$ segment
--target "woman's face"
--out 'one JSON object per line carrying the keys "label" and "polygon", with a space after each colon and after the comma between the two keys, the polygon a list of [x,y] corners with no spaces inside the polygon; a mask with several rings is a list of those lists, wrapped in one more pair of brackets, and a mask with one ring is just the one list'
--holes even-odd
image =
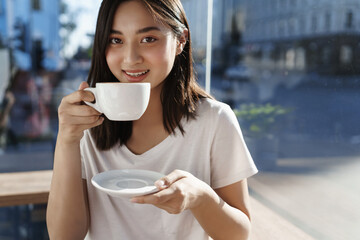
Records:
{"label": "woman's face", "polygon": [[111,71],[120,82],[150,82],[152,89],[162,85],[161,84],[170,72],[173,66],[175,57],[179,52],[178,42],[170,28],[154,20],[152,16],[141,2],[136,1],[128,1],[120,4],[115,14],[106,54],[106,61]]}

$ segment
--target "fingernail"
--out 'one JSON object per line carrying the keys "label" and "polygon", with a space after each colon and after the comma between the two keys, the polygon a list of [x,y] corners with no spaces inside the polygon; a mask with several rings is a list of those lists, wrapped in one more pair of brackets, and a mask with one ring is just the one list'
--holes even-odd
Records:
{"label": "fingernail", "polygon": [[139,199],[135,198],[131,198],[130,201],[133,203],[139,203]]}
{"label": "fingernail", "polygon": [[155,186],[158,188],[162,188],[166,187],[165,184],[164,180],[159,180],[155,182]]}

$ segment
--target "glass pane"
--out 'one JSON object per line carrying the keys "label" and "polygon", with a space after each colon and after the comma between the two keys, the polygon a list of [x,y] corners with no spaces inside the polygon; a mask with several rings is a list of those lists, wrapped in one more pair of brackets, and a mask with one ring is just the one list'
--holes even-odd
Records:
{"label": "glass pane", "polygon": [[[359,69],[359,37],[360,27],[355,20],[360,1],[306,1],[284,0],[271,1],[265,0],[214,0],[211,93],[219,100],[226,102],[236,111],[242,130],[251,153],[261,172],[249,180],[251,195],[273,209],[303,231],[316,239],[356,239],[360,233],[360,208],[356,207],[360,199],[360,192],[358,172],[360,168],[360,127],[357,123],[360,118]],[[205,18],[205,11],[190,11],[200,7],[194,5],[203,3],[202,9],[206,9],[205,1],[191,1],[192,5],[187,10],[189,19]],[[205,27],[195,20],[191,27],[193,33],[206,36]],[[198,49],[205,49],[205,43],[198,39]],[[196,62],[204,69],[203,60]]]}
{"label": "glass pane", "polygon": [[[213,16],[211,94],[219,100],[228,103],[236,112],[245,138],[254,159],[261,172],[249,180],[250,194],[306,233],[317,239],[357,239],[360,233],[360,209],[357,205],[360,200],[359,170],[360,136],[359,79],[360,27],[358,19],[360,0],[345,1],[293,0],[213,0]],[[56,0],[8,1],[0,0],[0,73],[4,80],[0,81],[0,98],[2,115],[0,145],[0,172],[6,172],[51,169],[57,126],[57,108],[61,97],[77,89],[80,82],[86,79],[88,72],[92,37],[99,0],[89,1],[85,4],[74,1],[62,1],[60,6]],[[24,206],[17,208],[0,209],[0,238],[10,237],[19,234],[25,238],[38,233],[46,240],[45,211],[42,206]],[[195,61],[195,66],[200,84],[205,87],[208,0],[182,0],[190,23]],[[38,223],[29,221],[33,215],[41,218]],[[30,224],[39,224],[32,234]],[[73,58],[66,66],[64,59],[69,56]],[[12,223],[19,223],[15,228],[8,228]],[[12,18],[8,18],[6,13],[11,10]],[[66,5],[72,2],[72,8]]]}
{"label": "glass pane", "polygon": [[[76,78],[78,74],[70,75],[64,71],[73,68],[65,68],[64,57],[60,51],[66,44],[65,37],[69,35],[74,26],[74,22],[70,10],[65,8],[62,1],[62,10],[58,0],[34,1],[24,1],[20,0],[8,1],[0,0],[0,72],[1,76],[0,85],[0,173],[52,169],[53,163],[53,155],[58,124],[57,119],[57,109],[60,99],[65,93],[60,83],[65,79],[72,82],[72,77]],[[30,205],[0,207],[0,239],[49,239],[45,223],[46,205]],[[60,36],[60,31],[66,34]],[[89,18],[95,18],[94,14]]]}
{"label": "glass pane", "polygon": [[[192,44],[193,46],[193,55],[195,63],[194,67],[197,74],[199,84],[205,88],[206,61],[206,50],[207,38],[206,40],[207,32],[207,9],[208,7],[207,0],[201,0],[195,1],[187,0],[183,0],[182,3],[186,13],[190,27]],[[200,8],[203,11],[199,11]]]}

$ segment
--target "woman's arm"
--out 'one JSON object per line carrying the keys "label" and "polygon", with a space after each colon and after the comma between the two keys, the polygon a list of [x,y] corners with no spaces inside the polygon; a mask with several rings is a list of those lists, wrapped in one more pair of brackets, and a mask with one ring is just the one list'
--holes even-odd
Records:
{"label": "woman's arm", "polygon": [[241,181],[215,190],[216,194],[210,194],[208,200],[203,202],[199,207],[192,209],[192,212],[206,232],[214,239],[229,239],[227,240],[235,239],[240,240],[249,238],[251,226],[250,219],[249,200],[247,184],[247,180],[243,180]]}
{"label": "woman's arm", "polygon": [[132,202],[144,204],[142,203],[152,204],[173,214],[176,214],[188,209],[192,212],[195,217],[209,236],[216,240],[220,239],[231,240],[231,239],[242,240],[249,239],[250,231],[250,216],[249,211],[247,181],[243,180],[225,187],[214,190],[208,185],[187,172],[176,170],[160,180],[155,184],[162,190],[155,194],[133,198]]}
{"label": "woman's arm", "polygon": [[58,141],[55,152],[54,168],[47,210],[47,221],[48,231],[51,239],[83,239],[87,233],[89,220],[88,217],[88,210],[87,202],[85,197],[86,193],[86,186],[83,182],[81,175],[80,148],[78,144],[67,145],[60,142],[59,138]]}
{"label": "woman's arm", "polygon": [[86,181],[82,180],[81,172],[80,140],[83,135],[84,130],[101,124],[102,120],[99,113],[87,105],[81,105],[81,101],[93,101],[95,97],[89,92],[81,91],[89,85],[82,83],[79,88],[79,91],[64,97],[59,107],[59,131],[55,151],[53,175],[50,192],[47,210],[47,221],[48,231],[51,239],[83,239],[88,231],[89,219],[87,196]]}

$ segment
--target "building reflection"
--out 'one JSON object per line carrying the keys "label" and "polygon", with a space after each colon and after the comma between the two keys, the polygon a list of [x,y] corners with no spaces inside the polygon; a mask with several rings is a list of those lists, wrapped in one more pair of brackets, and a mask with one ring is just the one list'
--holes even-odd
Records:
{"label": "building reflection", "polygon": [[15,0],[13,1],[0,1],[0,25],[1,61],[6,67],[1,69],[4,77],[0,86],[0,91],[3,96],[6,91],[11,91],[14,95],[16,100],[11,113],[11,124],[8,125],[9,130],[16,136],[21,139],[32,139],[47,138],[51,136],[52,132],[50,123],[52,90],[59,80],[60,74],[64,67],[64,60],[60,55],[60,51],[62,44],[59,33],[61,25],[59,20],[61,3],[57,0],[41,1],[26,0],[26,1]]}

